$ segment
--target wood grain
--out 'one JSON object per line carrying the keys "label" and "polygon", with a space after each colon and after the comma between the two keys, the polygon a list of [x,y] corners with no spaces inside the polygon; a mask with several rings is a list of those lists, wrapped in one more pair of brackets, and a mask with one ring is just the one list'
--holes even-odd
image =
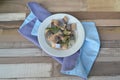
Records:
{"label": "wood grain", "polygon": [[119,48],[120,46],[120,41],[116,40],[102,40],[101,43],[101,47],[104,48]]}
{"label": "wood grain", "polygon": [[[92,12],[82,11],[84,12],[79,11],[77,12],[62,12],[65,13],[70,14],[74,16],[80,20],[84,20],[88,19],[89,20],[102,19],[120,19],[120,12]],[[15,19],[19,20],[17,19],[22,20],[24,20],[24,18],[23,18],[26,13],[3,13],[1,14],[5,14],[7,15],[4,17],[9,16],[9,15],[6,14],[8,14],[10,14],[14,16],[12,16],[10,17],[13,17],[12,21],[13,20],[17,20]],[[11,24],[15,25],[15,24],[12,23],[19,23],[16,21],[12,22],[8,21],[3,22],[4,19],[0,21],[3,21],[1,22],[0,23],[1,26],[4,25],[4,27],[8,28],[6,26],[8,25],[9,27],[8,23],[9,24],[11,25]],[[18,18],[16,17],[12,14],[17,14],[21,16],[21,17]],[[58,13],[60,12],[51,12],[54,14]],[[16,26],[20,26],[18,25],[16,25]],[[28,12],[27,15],[29,14]]]}
{"label": "wood grain", "polygon": [[[101,40],[120,40],[119,33],[120,35],[120,27],[98,27],[98,31],[100,35]],[[0,35],[0,42],[26,42],[27,40],[20,35],[17,31],[17,29],[5,29],[5,31],[4,29]]]}
{"label": "wood grain", "polygon": [[115,57],[119,57],[120,55],[120,48],[102,48],[100,49],[100,53],[99,57],[110,57],[108,56]]}
{"label": "wood grain", "polygon": [[[21,78],[13,79],[0,79],[1,80],[83,80],[79,77],[72,77],[68,76],[70,77],[61,77],[47,78],[25,78],[19,79]],[[88,80],[119,80],[120,78],[120,76],[90,76]]]}
{"label": "wood grain", "polygon": [[120,26],[120,22],[119,24],[120,20],[120,19],[97,19],[95,20],[80,20],[82,21],[95,22],[96,24],[96,26]]}
{"label": "wood grain", "polygon": [[99,62],[119,62],[120,61],[120,57],[116,56],[118,57],[112,57],[106,56],[108,57],[98,57],[96,61]]}
{"label": "wood grain", "polygon": [[120,76],[93,76],[88,79],[89,80],[119,80],[120,78]]}
{"label": "wood grain", "polygon": [[[25,48],[29,47],[30,48],[35,47],[35,45],[24,38],[17,32],[17,29],[0,29],[1,30],[0,37],[0,48]],[[98,31],[100,35],[102,47],[115,47],[113,48],[117,47],[120,47],[120,41],[119,43],[120,37],[119,38],[120,31],[120,27],[97,27],[98,29]]]}
{"label": "wood grain", "polygon": [[0,13],[0,21],[11,21],[24,20],[26,16],[26,13]]}
{"label": "wood grain", "polygon": [[33,77],[50,77],[51,75],[52,64],[50,63],[36,63],[38,64],[34,63],[30,63],[32,64],[0,64],[0,78],[18,78]]}
{"label": "wood grain", "polygon": [[24,79],[26,78],[22,79],[16,79],[19,80],[83,80],[79,77],[53,77],[55,78],[52,77],[50,78],[28,78]]}
{"label": "wood grain", "polygon": [[[25,78],[19,79],[21,78],[13,79],[0,79],[1,80],[83,80],[79,77],[72,77],[68,76],[70,77],[57,77],[51,78],[53,77],[49,78]],[[88,80],[119,80],[120,78],[120,76],[90,76]]]}
{"label": "wood grain", "polygon": [[120,62],[98,62],[96,63],[95,63],[90,73],[90,76],[96,75],[97,76],[103,76],[101,75],[108,76],[113,76],[117,75],[115,76],[120,75],[120,71],[119,66],[120,68]]}
{"label": "wood grain", "polygon": [[120,31],[120,27],[114,27],[110,26],[112,27],[98,27],[98,30],[101,40],[119,40],[119,37],[118,39]]}
{"label": "wood grain", "polygon": [[18,41],[16,42],[21,41],[28,41],[19,34],[17,29],[5,29],[5,31],[4,29],[0,35],[0,42],[4,42],[5,41],[7,42],[11,42]]}
{"label": "wood grain", "polygon": [[[9,63],[6,63],[5,62],[3,63],[3,61],[6,59],[4,58],[3,60],[1,58],[0,61],[2,61],[0,62],[0,75],[1,73],[6,72],[8,71],[11,70],[11,65],[13,65],[14,64],[13,68],[14,67],[14,71],[12,71],[13,73],[16,72],[16,70],[19,70],[19,69],[17,69],[18,68],[17,65],[19,65],[20,66],[22,63],[23,65],[27,65],[28,66],[27,64],[34,64],[37,65],[37,67],[39,67],[39,68],[31,68],[33,71],[32,73],[34,73],[35,72],[35,69],[38,69],[39,70],[41,67],[38,66],[39,63],[41,66],[42,64],[51,64],[51,63],[46,63],[49,62],[49,60],[47,60],[47,62],[46,62],[46,59],[49,59],[49,58],[44,59],[45,60],[45,63],[44,62],[41,63],[41,60],[40,61],[39,60],[36,60],[36,58],[30,58],[30,59],[28,58],[26,59],[26,58],[22,58],[20,59],[19,58],[17,59],[17,58],[11,58],[12,60],[10,60],[10,58],[8,58]],[[120,75],[120,71],[118,69],[120,67],[120,62],[95,62],[95,63],[91,72],[91,71],[90,76],[103,76],[104,75],[104,76],[114,76],[114,75]],[[66,75],[61,74],[59,71],[60,71],[60,68],[62,68],[60,67],[60,64],[57,63],[56,62],[54,63],[54,68],[53,68],[54,70],[53,71],[55,72],[53,73],[53,77],[60,77],[63,76],[63,77],[71,77]],[[22,73],[20,71],[18,71],[18,73],[16,75],[8,77],[8,75],[4,75],[4,76],[1,75],[0,78],[25,78],[25,77],[29,77],[30,78],[30,77],[42,77],[41,74],[39,74],[40,76],[36,76],[36,75],[29,76],[27,74],[25,74],[21,76],[21,75],[18,76],[18,73]],[[21,62],[18,62],[17,64],[14,61],[18,61],[18,60],[21,60]],[[27,66],[26,68],[22,68],[23,69],[27,70],[26,68],[28,68]],[[47,72],[44,70],[44,73],[43,74],[45,74]],[[12,75],[12,73],[9,73],[9,75]],[[22,59],[23,59],[23,61],[25,61],[25,62],[22,62]],[[34,63],[30,63],[30,62],[34,62]],[[7,71],[3,71],[3,70],[7,70]],[[45,65],[44,65],[44,68],[45,68]],[[31,73],[28,73],[28,74],[31,74]],[[6,67],[4,65],[6,65]],[[14,60],[12,61],[12,60]],[[28,60],[26,61],[26,60]],[[25,71],[25,72],[27,72]],[[38,58],[37,58],[38,59]],[[40,58],[39,58],[40,59]],[[29,61],[30,60],[30,61]],[[32,61],[33,60],[33,61]],[[39,62],[38,61],[39,61]],[[2,63],[1,62],[2,62]],[[3,66],[4,66],[4,67]],[[21,68],[20,68],[21,69]],[[39,72],[39,71],[38,71]],[[17,76],[16,76],[17,75]]]}
{"label": "wood grain", "polygon": [[[6,49],[13,48],[15,49],[18,48],[16,49],[20,48],[18,49],[25,48],[37,48],[34,44],[28,41],[14,41],[8,42],[10,41],[3,41],[5,42],[0,42],[0,49]],[[120,40],[101,40],[101,47],[104,48],[120,48]]]}
{"label": "wood grain", "polygon": [[0,57],[18,57],[31,56],[31,57],[34,56],[48,56],[42,49],[36,48],[23,48],[19,49],[20,48],[16,49],[0,49]]}
{"label": "wood grain", "polygon": [[[29,1],[33,1],[33,0],[21,0],[22,1],[16,0],[0,0],[0,80],[81,80],[79,77],[64,75],[60,73],[61,65],[53,59],[46,54],[43,50],[38,48],[32,43],[27,40],[20,35],[17,31],[21,24],[22,24],[26,14],[28,15],[30,11],[26,5]],[[79,19],[81,21],[92,21],[96,23],[97,28],[100,35],[101,44],[101,48],[97,59],[90,73],[89,78],[88,80],[119,80],[120,78],[120,68],[119,70],[120,64],[120,36],[119,38],[120,30],[120,8],[119,3],[120,5],[120,0],[51,0],[34,0],[36,2],[37,2],[44,7],[53,14],[63,12],[63,13],[67,13],[72,15]]]}
{"label": "wood grain", "polygon": [[[75,11],[95,11],[110,12],[108,11],[119,12],[120,10],[119,5],[120,1],[118,0],[105,0],[107,1],[101,0],[70,0],[72,1],[67,0],[63,1],[65,0],[59,0],[61,1],[55,0],[51,1],[47,0],[33,0],[36,2],[37,2],[47,9],[52,12],[62,12],[66,11],[70,12]],[[29,1],[33,1],[32,0],[23,0],[19,2],[19,1],[14,0],[8,1],[10,0],[2,0],[0,1],[1,9],[0,7],[0,12],[12,12],[10,13],[15,12],[28,12],[28,9],[26,5]],[[64,2],[65,4],[62,3]],[[106,4],[107,2],[107,6]]]}
{"label": "wood grain", "polygon": [[[76,12],[63,12],[66,13],[70,14],[74,16],[80,20],[90,20],[103,19],[120,19],[120,12],[111,12],[113,11],[109,12],[101,12],[103,11],[99,12],[95,11],[94,12],[92,11],[80,11]],[[53,12],[56,13],[60,13],[58,12]]]}
{"label": "wood grain", "polygon": [[[120,1],[118,0],[87,0],[87,6],[88,4],[87,10],[90,11],[106,11],[104,12],[109,11],[120,11],[119,8],[120,6],[119,5]],[[107,5],[106,6],[106,4],[107,4]]]}
{"label": "wood grain", "polygon": [[[80,20],[81,22],[86,21],[91,22],[95,22],[96,24],[96,26],[120,26],[120,22],[119,24],[120,20],[120,19],[100,19],[92,20],[86,19],[88,20]],[[14,21],[16,22],[12,21],[14,22],[10,21],[6,21],[8,22],[0,22],[0,28],[2,29],[6,29],[19,28],[22,24],[23,21]]]}
{"label": "wood grain", "polygon": [[2,49],[13,48],[17,49],[15,48],[35,48],[36,46],[32,43],[28,41],[13,41],[9,42],[8,40],[8,42],[6,41],[4,42],[0,42],[0,48]]}
{"label": "wood grain", "polygon": [[27,57],[29,56],[18,57],[12,56],[14,57],[1,57],[0,60],[0,64],[17,64],[24,63],[22,64],[33,63],[52,63],[53,61],[53,59],[51,57],[47,56],[31,56]]}
{"label": "wood grain", "polygon": [[23,21],[1,21],[0,24],[0,30],[3,29],[7,29],[18,28],[22,25]]}
{"label": "wood grain", "polygon": [[[22,58],[23,57],[40,57],[44,56],[42,57],[47,56],[49,55],[41,49],[35,48],[24,48],[22,49],[0,49],[0,58],[1,58],[5,57],[9,59],[9,58],[16,57]],[[101,48],[99,54],[98,59],[97,57],[97,62],[112,62],[116,61],[116,62],[120,61],[120,48]]]}
{"label": "wood grain", "polygon": [[[120,69],[119,71],[120,63],[120,62],[95,62],[95,63],[92,68],[89,75],[88,80],[89,80],[89,77],[96,76],[117,76],[118,75],[119,77],[120,73]],[[60,64],[58,64],[55,60],[54,62],[54,74],[53,72],[55,78],[56,77],[66,76],[70,77],[68,75],[64,75],[58,72],[62,69],[61,68]]]}
{"label": "wood grain", "polygon": [[[35,1],[33,2],[37,2],[47,9],[52,12],[56,12],[60,11],[58,12],[69,11],[67,12],[76,11],[85,11],[86,9],[86,0],[70,0],[72,1],[67,0],[63,1],[65,0],[58,0],[60,1],[56,0],[51,0],[53,1],[45,0],[34,0]],[[9,0],[11,1],[7,0],[4,0],[6,1],[2,0],[0,1],[1,9],[0,7],[0,12],[4,13],[5,11],[5,13],[12,12],[10,13],[15,12],[28,12],[28,9],[26,4],[30,1],[33,1],[33,0],[23,0],[19,1],[15,0]],[[64,1],[65,4],[63,4]]]}

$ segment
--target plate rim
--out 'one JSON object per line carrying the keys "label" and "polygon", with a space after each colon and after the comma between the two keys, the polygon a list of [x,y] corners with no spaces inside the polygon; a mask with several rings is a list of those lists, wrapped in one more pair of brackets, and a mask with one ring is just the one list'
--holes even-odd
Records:
{"label": "plate rim", "polygon": [[[37,37],[40,47],[48,54],[52,56],[59,57],[66,57],[72,55],[78,51],[82,46],[84,42],[85,38],[85,31],[83,26],[81,22],[75,17],[69,14],[63,13],[56,13],[58,14],[54,14],[46,18],[41,24],[41,25],[39,26],[38,33]],[[47,23],[45,21],[52,17],[57,16],[59,15],[64,15],[65,17],[65,15],[73,18],[77,20],[79,23],[81,27],[83,36],[82,42],[80,46],[78,47],[80,48],[75,50],[75,51],[68,55],[69,54],[65,55],[55,55],[47,50],[45,48],[42,44],[41,46],[41,40],[43,40],[39,38],[42,37],[38,34],[40,34],[40,30],[42,29],[40,26],[43,25],[45,23]],[[57,50],[57,51],[61,52],[59,51],[64,52],[62,51],[66,52],[70,52],[67,50],[71,50],[69,49],[66,50],[68,51],[64,50]],[[51,47],[52,50],[56,50],[57,49],[55,49]],[[47,43],[46,41],[46,44],[50,47]],[[42,26],[42,27],[43,27],[44,26]],[[59,54],[59,53],[58,52],[58,54]]]}

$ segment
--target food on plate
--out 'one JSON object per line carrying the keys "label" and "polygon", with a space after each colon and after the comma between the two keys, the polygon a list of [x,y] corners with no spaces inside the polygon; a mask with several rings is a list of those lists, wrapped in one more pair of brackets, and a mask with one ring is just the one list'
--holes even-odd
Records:
{"label": "food on plate", "polygon": [[69,48],[74,44],[75,40],[75,35],[76,27],[76,23],[70,23],[69,25],[68,21],[69,23],[69,20],[67,16],[64,16],[63,18],[59,20],[55,19],[52,20],[50,26],[48,26],[45,30],[45,36],[47,41],[50,45],[52,48],[63,49],[68,49]]}

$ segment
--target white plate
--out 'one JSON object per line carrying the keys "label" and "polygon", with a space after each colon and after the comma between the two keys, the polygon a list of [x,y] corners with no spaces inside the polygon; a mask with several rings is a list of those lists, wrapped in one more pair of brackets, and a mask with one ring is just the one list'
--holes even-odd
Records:
{"label": "white plate", "polygon": [[[73,54],[80,49],[84,41],[85,33],[82,25],[80,21],[71,15],[62,13],[58,13],[60,14],[55,14],[50,16],[43,21],[40,26],[38,30],[38,40],[41,47],[44,51],[50,55],[57,57],[65,57],[69,56]],[[76,23],[77,25],[77,31],[76,29],[77,34],[77,38],[75,44],[70,48],[65,50],[61,50],[55,49],[49,46],[45,39],[45,32],[46,26],[47,28],[50,23],[51,23],[52,19],[61,19],[65,16],[67,16],[69,20],[68,24],[69,23]]]}

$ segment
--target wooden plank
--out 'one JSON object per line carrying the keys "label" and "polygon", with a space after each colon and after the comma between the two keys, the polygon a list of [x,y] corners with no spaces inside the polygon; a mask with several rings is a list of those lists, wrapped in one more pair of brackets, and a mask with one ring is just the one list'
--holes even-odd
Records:
{"label": "wooden plank", "polygon": [[[100,76],[107,75],[105,76],[116,75],[120,75],[119,66],[120,68],[120,61],[118,62],[112,62],[114,61],[110,62],[99,62],[97,61],[94,66],[93,68],[93,72],[89,75],[92,76]],[[37,63],[35,64],[40,63],[52,63],[53,61],[53,60],[47,57],[46,58],[40,57],[27,57],[21,58],[15,57],[17,58],[0,58],[0,65],[5,64],[21,64],[26,63],[24,64],[29,63]],[[67,76],[65,75],[64,75],[59,72],[61,67],[59,63],[58,63],[54,60],[55,61],[54,66],[54,70],[52,71],[54,71],[53,75],[58,77],[59,76]],[[9,65],[8,66],[9,68]]]}
{"label": "wooden plank", "polygon": [[70,77],[56,77],[44,78],[28,78],[24,79],[26,78],[22,79],[16,79],[19,80],[84,80],[79,77],[72,77],[68,76]]}
{"label": "wooden plank", "polygon": [[50,77],[51,75],[52,64],[50,63],[32,63],[30,64],[0,64],[0,78],[17,78],[32,77]]}
{"label": "wooden plank", "polygon": [[[7,38],[7,40],[2,40],[2,39],[0,39],[1,41],[0,41],[0,48],[27,48],[27,47],[32,48],[36,46],[32,43],[26,40],[23,37],[21,37],[21,35],[18,34],[17,30],[14,30],[13,28],[12,30],[3,30],[3,29],[0,29],[0,36],[4,36],[4,39],[6,37]],[[106,40],[101,40],[101,47],[111,47],[112,48],[120,47],[120,41],[119,40],[114,40],[114,38],[115,36],[113,36],[113,38],[111,37],[113,40],[108,40],[110,36],[109,36],[109,34],[108,34],[108,36],[106,35],[108,37],[104,37],[105,34],[102,33],[103,31],[102,31],[103,29],[101,28],[100,30],[98,26],[98,31],[100,31],[101,34],[99,35],[102,36],[101,38],[104,37],[104,39],[106,39]],[[10,35],[13,35],[13,38],[16,38],[17,40],[14,40],[12,38],[8,39],[8,37],[4,35],[3,35],[3,31],[7,31],[8,34],[10,34],[10,32],[12,32],[13,29],[13,34]],[[115,30],[111,31],[111,29],[109,28],[109,33],[110,31],[113,32]],[[116,30],[120,28],[117,28]],[[104,35],[102,36],[102,34]],[[104,28],[107,29],[104,27]],[[108,38],[108,39],[105,38]],[[16,35],[14,36],[14,35]],[[3,38],[1,37],[1,38]],[[114,28],[114,27],[113,28]],[[106,32],[107,33],[107,32]],[[114,33],[113,33],[114,34]],[[19,38],[20,37],[20,38]],[[118,37],[119,38],[119,37]],[[11,39],[11,40],[10,40]],[[9,40],[10,40],[10,41]]]}
{"label": "wooden plank", "polygon": [[0,21],[13,21],[24,20],[26,16],[26,13],[0,13]]}
{"label": "wooden plank", "polygon": [[[9,42],[5,41],[4,42],[0,42],[0,49],[4,49],[5,48],[6,49],[13,48],[17,49],[15,48],[36,48],[36,46],[32,43],[28,41],[17,41],[13,42],[15,41],[11,42],[13,41]],[[120,48],[120,40],[101,40],[101,47],[104,48]]]}
{"label": "wooden plank", "polygon": [[53,61],[53,59],[52,58],[47,56],[47,57],[40,56],[38,57],[33,56],[25,57],[26,56],[22,57],[16,57],[12,56],[14,57],[1,57],[0,60],[0,64],[14,64],[27,63],[52,63]]}
{"label": "wooden plank", "polygon": [[102,75],[107,76],[115,76],[120,75],[120,71],[119,66],[120,68],[120,62],[96,62],[93,67],[90,73],[90,76],[94,76],[92,75],[99,76],[104,76]]}
{"label": "wooden plank", "polygon": [[119,0],[116,0],[115,3],[115,11],[116,11],[120,10],[120,4],[119,6],[120,2]]}
{"label": "wooden plank", "polygon": [[[52,77],[50,78],[29,78],[15,79],[0,79],[1,80],[83,80],[79,77]],[[120,78],[120,76],[91,76],[87,79],[90,80],[119,80]]]}
{"label": "wooden plank", "polygon": [[[102,12],[114,11],[112,12],[120,11],[119,5],[120,1],[118,0],[105,0],[107,1],[102,0],[98,1],[100,0],[74,0],[68,1],[70,0],[63,1],[65,0],[56,1],[58,0],[53,0],[52,2],[47,0],[36,0],[34,1],[39,3],[47,9],[52,12],[59,12],[70,11],[68,12],[77,11],[104,11]],[[11,1],[7,0],[6,1],[2,0],[1,2],[0,0],[1,7],[0,12],[27,12],[28,10],[27,6],[26,5],[29,1],[33,1],[31,0],[24,0],[20,1],[12,0]],[[63,4],[63,2],[65,3],[67,4]],[[107,2],[107,6],[106,4]]]}
{"label": "wooden plank", "polygon": [[[86,9],[86,5],[87,7],[86,2],[86,0],[70,0],[72,1],[67,0],[63,0],[57,1],[59,0],[53,0],[53,2],[47,0],[47,1],[44,0],[44,1],[39,4],[41,4],[45,6],[45,8],[46,8],[50,11],[55,12],[59,12],[70,11],[68,12],[77,11],[85,11]],[[65,4],[63,4],[64,1]]]}
{"label": "wooden plank", "polygon": [[92,76],[87,80],[120,80],[120,76]]}
{"label": "wooden plank", "polygon": [[[96,26],[120,26],[120,22],[119,24],[120,20],[120,19],[95,19],[97,20],[91,19],[92,20],[88,19],[86,20],[82,19],[84,20],[80,20],[81,22],[86,21],[91,22],[95,22],[96,24]],[[0,22],[0,28],[2,29],[6,29],[19,28],[21,25],[23,21],[12,21],[14,22],[10,21],[6,21],[8,22]],[[78,18],[80,18],[79,16]]]}
{"label": "wooden plank", "polygon": [[[31,78],[25,79],[16,79],[19,80],[84,80],[79,77],[55,77],[53,78],[35,78],[29,79]],[[90,80],[119,80],[120,78],[120,76],[91,76],[87,79]]]}
{"label": "wooden plank", "polygon": [[[56,0],[51,0],[53,1],[45,0],[35,0],[35,2],[37,2],[43,6],[47,9],[52,12],[59,12],[57,11],[61,12],[66,11],[72,12],[70,11],[85,11],[86,9],[86,0],[70,0],[72,1],[67,0],[63,1],[65,0],[58,0],[60,1]],[[12,0],[11,1],[7,0],[6,1],[2,0],[1,2],[0,0],[1,9],[0,7],[0,12],[12,12],[10,13],[15,12],[27,12],[28,10],[27,6],[26,5],[29,1],[33,1],[31,0],[24,0],[20,1]],[[65,4],[63,4],[64,1]]]}
{"label": "wooden plank", "polygon": [[119,24],[120,20],[120,19],[97,19],[95,20],[80,20],[82,21],[95,22],[96,24],[96,26],[120,26],[120,22]]}
{"label": "wooden plank", "polygon": [[[0,37],[0,48],[24,48],[28,47],[31,48],[35,47],[35,45],[24,38],[17,32],[17,29],[5,29],[7,30],[0,29],[1,30]],[[118,47],[120,47],[120,40],[119,42],[120,38],[119,36],[120,32],[120,28],[118,27],[98,27],[98,30],[100,35],[102,47],[115,47],[113,48]]]}
{"label": "wooden plank", "polygon": [[[101,26],[101,25],[108,26],[109,24],[106,24],[104,21],[102,21],[103,20],[105,19],[106,20],[107,19],[107,23],[109,22],[111,24],[112,21],[110,22],[110,21],[108,21],[109,19],[112,19],[114,22],[117,22],[113,20],[116,20],[120,18],[120,13],[119,12],[64,12],[64,13],[67,13],[70,14],[76,17],[76,18],[78,18],[79,20],[89,20],[90,21],[90,20],[94,20],[97,19],[97,26]],[[23,21],[2,21],[0,22],[0,28],[5,28],[8,29],[8,28],[19,28]],[[16,16],[11,16],[15,18],[12,18],[13,20],[15,20]],[[101,19],[102,22],[99,22],[99,19]],[[119,23],[115,24],[117,26]],[[7,15],[4,17],[9,16]],[[101,23],[104,22],[105,24]],[[110,25],[111,27],[112,25],[115,26],[113,25],[114,23],[112,25]],[[14,14],[14,13],[11,13],[11,14]],[[18,13],[19,15],[20,13]],[[5,13],[8,14],[8,13]],[[10,13],[9,13],[10,14]],[[16,14],[17,14],[17,13]],[[22,17],[21,17],[22,18]],[[17,18],[18,19],[18,18]],[[8,19],[7,19],[8,20]]]}
{"label": "wooden plank", "polygon": [[18,80],[16,79],[0,79],[1,80]]}
{"label": "wooden plank", "polygon": [[16,41],[14,42],[15,41],[11,42],[13,41],[9,42],[4,41],[6,42],[0,42],[0,48],[3,48],[1,49],[6,48],[35,48],[36,46],[32,43],[28,41]]}
{"label": "wooden plank", "polygon": [[[119,33],[120,35],[120,27],[97,27],[98,29],[98,31],[100,35],[101,40],[120,40]],[[0,35],[0,42],[22,42],[20,41],[24,42],[27,42],[27,40],[20,35],[17,31],[17,29],[6,29],[5,31],[4,29]]]}
{"label": "wooden plank", "polygon": [[[117,12],[115,11],[120,11],[119,9],[119,5],[120,1],[118,0],[105,0],[107,1],[102,0],[98,1],[100,0],[93,0],[95,1],[91,0],[74,0],[68,1],[70,0],[63,1],[65,0],[56,1],[58,0],[53,0],[52,2],[47,0],[34,0],[39,3],[49,10],[49,11],[54,12],[59,12],[70,11],[68,12],[75,11],[101,11],[105,12],[112,11]],[[27,3],[32,0],[26,0],[18,1],[14,0],[8,1],[10,0],[2,1],[4,0],[0,1],[1,7],[0,12],[24,12],[28,11],[28,9],[26,5],[26,3]],[[63,4],[63,2],[65,3],[67,4]],[[107,2],[107,6],[106,4]]]}
{"label": "wooden plank", "polygon": [[[66,13],[70,14],[74,16],[80,20],[90,20],[103,19],[104,20],[105,19],[109,20],[110,19],[120,19],[120,12],[111,12],[113,11],[109,12],[98,12],[84,11],[80,11],[76,12],[63,12]],[[56,13],[55,11],[54,13]],[[59,13],[59,12],[58,11],[58,13]]]}
{"label": "wooden plank", "polygon": [[[118,75],[119,76],[120,75],[120,69],[119,68],[120,67],[120,62],[95,62],[95,64],[93,66],[88,77],[92,77],[92,76],[117,76]],[[54,61],[54,72],[53,72],[54,77],[65,77],[65,76],[68,76],[60,73],[60,70],[61,70],[61,65],[55,61]],[[69,77],[69,76],[68,77]]]}
{"label": "wooden plank", "polygon": [[98,56],[103,57],[110,57],[108,56],[115,57],[119,57],[120,55],[120,48],[100,48],[100,55]]}
{"label": "wooden plank", "polygon": [[[115,26],[119,27],[120,26],[120,22],[119,24],[120,20],[118,19],[98,19],[94,20],[79,20],[82,22],[86,21],[91,22],[95,22],[97,27],[103,26],[104,28],[104,26],[109,27]],[[10,29],[19,28],[21,25],[23,21],[12,21],[14,22],[11,21],[7,22],[9,21],[5,22],[0,22],[0,29]]]}
{"label": "wooden plank", "polygon": [[101,40],[119,40],[119,37],[118,39],[120,32],[120,27],[116,27],[110,26],[112,27],[108,26],[110,27],[105,27],[101,26],[103,27],[97,27]]}
{"label": "wooden plank", "polygon": [[[114,61],[116,62],[112,61],[113,62],[103,61],[100,62],[98,61],[97,60],[94,66],[98,66],[94,68],[93,66],[93,70],[94,69],[93,71],[96,71],[94,74],[94,72],[90,74],[99,75],[100,75],[100,76],[104,74],[105,75],[114,75],[118,74],[119,76],[120,72],[119,74],[120,71],[118,70],[120,66],[120,61]],[[21,57],[23,58],[17,57],[12,58],[14,57],[10,58],[0,58],[0,64],[18,64],[23,63],[21,64],[26,63],[45,63],[52,62],[55,61],[50,58],[46,57],[45,58],[41,57]],[[52,70],[56,72],[54,72],[54,76],[67,76],[65,75],[61,75],[59,71],[60,69],[60,64],[58,63],[54,63],[54,70]],[[106,56],[109,57],[109,56],[106,55],[107,54],[105,53],[103,53],[102,55],[102,52],[100,57],[104,56],[104,55],[105,54],[105,56]],[[115,53],[112,53],[113,56]],[[107,49],[106,51],[108,51]],[[118,53],[117,55],[119,55]],[[102,71],[101,69],[102,67]]]}
{"label": "wooden plank", "polygon": [[[51,77],[49,78],[30,78],[16,79],[0,79],[1,80],[83,80],[79,77]],[[120,76],[91,76],[87,79],[90,80],[119,80],[120,78]]]}
{"label": "wooden plank", "polygon": [[2,34],[3,30],[4,29],[0,29],[0,34]]}
{"label": "wooden plank", "polygon": [[[0,58],[5,57],[10,57],[8,58],[17,57],[32,57],[35,56],[33,57],[38,56],[48,56],[48,54],[41,49],[35,48],[24,48],[22,49],[0,49]],[[100,51],[99,55],[97,59],[97,62],[109,62],[120,61],[120,48],[101,48]]]}
{"label": "wooden plank", "polygon": [[7,0],[3,1],[5,0],[1,0],[0,3],[1,6],[0,13],[8,13],[21,12],[25,12],[27,8],[25,4],[27,4],[22,0],[23,1],[19,1],[11,0],[12,1]]}
{"label": "wooden plank", "polygon": [[[87,2],[88,6],[88,10],[91,11],[107,11],[105,10],[110,11],[114,11],[115,1],[116,0],[105,0],[107,1],[101,0],[88,0]],[[107,2],[107,6],[106,4]]]}
{"label": "wooden plank", "polygon": [[[2,48],[9,47],[7,48],[16,47],[17,48],[26,46],[27,47],[36,47],[31,43],[27,41],[29,40],[27,40],[20,35],[17,31],[17,29],[4,29],[6,30],[1,29],[0,38],[0,45],[1,43],[0,48]],[[120,32],[120,27],[97,27],[100,35],[101,41],[103,40],[105,40],[106,42],[106,46],[109,47],[113,47],[111,46],[115,47],[113,46],[117,47],[120,47],[119,44],[120,46],[119,42],[120,38],[119,36]],[[109,40],[109,44],[108,45],[107,40]],[[104,42],[105,41],[103,41],[102,45]],[[114,44],[115,43],[117,44]]]}
{"label": "wooden plank", "polygon": [[0,21],[0,29],[1,27],[0,31],[2,29],[13,29],[11,28],[15,29],[13,28],[19,28],[20,26],[23,22],[23,20],[21,21]]}
{"label": "wooden plank", "polygon": [[[39,72],[40,66],[39,65],[48,64],[48,63],[32,63],[28,65],[28,63],[27,64],[2,64],[0,65],[0,74],[3,74],[3,76],[2,75],[0,75],[0,78],[24,78],[24,77],[44,77],[40,75],[43,75],[44,73],[42,74],[40,73],[41,70]],[[90,78],[91,76],[103,76],[104,75],[104,76],[114,76],[114,75],[120,75],[120,71],[119,72],[120,62],[114,62],[114,63],[113,62],[112,63],[109,63],[109,62],[105,62],[104,63],[103,62],[101,63],[101,62],[97,62],[97,63],[95,63],[95,65],[93,67],[92,71],[90,72]],[[59,65],[55,65],[56,66],[56,70],[53,71],[58,71],[54,74],[54,78],[56,76],[56,77],[61,77],[62,76],[62,77],[70,77],[71,76],[63,75],[63,74],[60,74],[59,70],[60,70],[60,64]],[[23,71],[23,72],[27,72],[26,70],[28,70],[28,74],[26,73],[27,75],[23,75],[21,76],[22,73],[21,73]],[[6,74],[6,76],[3,73],[6,73],[7,72],[6,70],[11,71],[12,73]],[[48,68],[46,68],[46,65],[43,66],[44,67],[44,69],[41,69],[44,70],[44,71],[46,73],[47,71],[45,71],[45,69],[48,69]],[[29,65],[33,65],[34,64],[36,65],[36,67],[33,66],[31,67],[29,67],[29,69],[28,68]],[[8,75],[12,75],[13,73],[17,73],[17,74],[14,75],[14,77],[13,76],[10,76],[8,77]],[[33,75],[34,72],[39,73],[39,76],[38,75],[37,76],[35,74]],[[34,71],[30,72],[31,69],[33,70],[33,69],[37,69],[38,71],[36,71],[34,70]],[[20,65],[26,65],[26,68]],[[32,76],[26,76],[31,74]],[[22,70],[21,69],[25,69],[25,71]],[[18,73],[21,73],[19,76]],[[20,71],[16,71],[16,70],[20,70]],[[12,71],[12,69],[15,69]],[[38,65],[38,64],[40,64]],[[103,65],[101,66],[101,65]],[[20,68],[18,69],[18,68]],[[50,67],[50,66],[49,67]],[[59,66],[59,67],[58,66]],[[4,68],[3,68],[4,67]],[[22,68],[21,68],[22,67]],[[34,68],[33,67],[34,67]],[[17,75],[17,76],[16,75]],[[46,76],[46,75],[45,75]],[[2,76],[2,77],[1,76]],[[47,77],[48,77],[48,76]],[[73,79],[74,79],[74,78]]]}
{"label": "wooden plank", "polygon": [[99,62],[116,62],[120,61],[120,57],[112,57],[109,56],[105,57],[98,57],[96,61]]}
{"label": "wooden plank", "polygon": [[[88,4],[87,11],[106,11],[104,12],[109,11],[120,11],[120,7],[119,9],[120,6],[119,5],[120,1],[118,0],[87,0],[87,6]],[[107,6],[106,4],[107,2]]]}
{"label": "wooden plank", "polygon": [[120,41],[116,40],[102,40],[101,43],[101,47],[104,48],[120,48]]}
{"label": "wooden plank", "polygon": [[30,56],[49,56],[43,51],[41,50],[43,49],[33,48],[22,48],[24,49],[20,48],[22,49],[0,49],[0,57],[15,57],[19,56],[17,57]]}
{"label": "wooden plank", "polygon": [[4,29],[0,35],[0,42],[5,42],[3,41],[10,42],[15,42],[18,41],[16,42],[21,41],[28,41],[19,34],[17,29],[5,29],[5,31]]}
{"label": "wooden plank", "polygon": [[[35,62],[36,60],[37,62],[37,58],[39,63],[39,60],[40,62],[39,57],[48,56],[47,53],[46,54],[43,50],[36,48],[29,48],[25,49],[0,49],[0,63],[4,62],[2,63],[8,63],[14,61],[17,57],[19,60],[15,60],[19,62],[14,62],[16,63],[21,62],[20,58],[21,60],[22,58],[22,62],[27,61],[27,59],[31,59],[32,56],[34,60],[35,56],[36,58]],[[101,48],[100,53],[99,51],[99,55],[96,61],[99,62],[119,62],[120,60],[120,48]],[[11,59],[12,61],[10,61]]]}
{"label": "wooden plank", "polygon": [[120,60],[120,48],[101,48],[99,54],[99,55],[96,61],[99,62],[119,62]]}

